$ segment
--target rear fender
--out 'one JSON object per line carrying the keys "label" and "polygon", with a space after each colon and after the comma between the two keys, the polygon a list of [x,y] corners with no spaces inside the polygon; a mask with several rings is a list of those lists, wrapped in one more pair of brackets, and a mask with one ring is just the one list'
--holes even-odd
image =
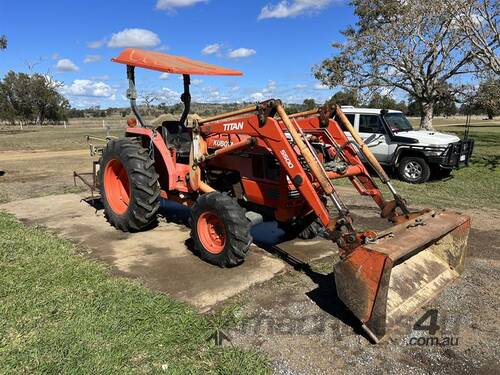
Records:
{"label": "rear fender", "polygon": [[165,142],[160,134],[151,129],[143,128],[127,128],[126,132],[126,136],[139,136],[142,138],[147,138],[149,142],[152,138],[156,153],[155,154],[160,156],[160,160],[155,160],[155,167],[158,172],[166,171],[167,175],[160,173],[160,181],[163,188],[167,188],[169,192],[176,189],[177,174],[175,164],[167,147]]}

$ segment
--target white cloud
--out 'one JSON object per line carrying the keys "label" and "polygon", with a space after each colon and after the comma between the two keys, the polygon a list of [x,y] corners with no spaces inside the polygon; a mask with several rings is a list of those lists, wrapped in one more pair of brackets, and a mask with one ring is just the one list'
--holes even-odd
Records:
{"label": "white cloud", "polygon": [[209,0],[157,0],[156,7],[158,9],[163,10],[167,10],[171,11],[175,9],[176,8],[186,7],[194,5],[198,3],[206,2]]}
{"label": "white cloud", "polygon": [[84,63],[93,63],[101,61],[101,59],[102,59],[100,55],[87,55],[84,60]]}
{"label": "white cloud", "polygon": [[231,58],[243,58],[251,56],[256,54],[256,50],[252,49],[244,48],[238,48],[240,49],[233,50],[229,52],[228,57]]}
{"label": "white cloud", "polygon": [[95,49],[100,48],[106,43],[106,40],[104,39],[95,41],[87,42],[87,47],[91,49]]}
{"label": "white cloud", "polygon": [[112,48],[118,48],[131,47],[142,48],[155,47],[160,45],[161,41],[158,35],[150,30],[135,28],[125,29],[117,33],[113,34],[107,45]]}
{"label": "white cloud", "polygon": [[167,80],[169,78],[170,74],[165,72],[163,73],[161,73],[159,77],[159,79],[163,80]]}
{"label": "white cloud", "polygon": [[300,15],[306,13],[317,11],[329,5],[333,0],[293,0],[289,1],[283,0],[274,5],[270,4],[267,5],[262,8],[258,19],[281,18],[295,17]]}
{"label": "white cloud", "polygon": [[240,90],[240,86],[233,86],[231,89],[232,92],[236,92]]}
{"label": "white cloud", "polygon": [[263,93],[259,92],[257,92],[252,94],[251,93],[250,98],[255,101],[260,101],[264,99],[264,97]]}
{"label": "white cloud", "polygon": [[211,44],[206,46],[201,52],[204,55],[208,55],[215,54],[219,52],[221,48],[221,45],[217,43],[213,44]]}
{"label": "white cloud", "polygon": [[314,88],[316,90],[329,90],[329,87],[328,86],[321,83],[315,83]]}
{"label": "white cloud", "polygon": [[57,62],[56,67],[56,69],[60,72],[74,72],[79,70],[79,67],[69,59],[61,59]]}
{"label": "white cloud", "polygon": [[103,82],[99,82],[83,79],[78,80],[74,80],[71,85],[65,85],[61,90],[63,94],[73,96],[93,97],[108,98],[112,98],[117,91],[107,84]]}
{"label": "white cloud", "polygon": [[172,90],[168,88],[163,88],[157,93],[156,97],[157,96],[159,102],[163,102],[169,105],[178,103],[179,102],[179,98],[181,94],[179,92]]}
{"label": "white cloud", "polygon": [[60,59],[60,55],[57,53],[53,53],[51,57],[53,61],[54,60],[58,60]]}
{"label": "white cloud", "polygon": [[203,80],[199,79],[192,79],[191,82],[191,84],[197,86],[195,85],[199,85],[203,83]]}
{"label": "white cloud", "polygon": [[307,88],[307,85],[305,84],[298,84],[294,87],[297,89],[303,89]]}
{"label": "white cloud", "polygon": [[276,81],[272,80],[269,80],[267,86],[261,91],[265,94],[270,94],[274,92],[275,92],[277,85]]}

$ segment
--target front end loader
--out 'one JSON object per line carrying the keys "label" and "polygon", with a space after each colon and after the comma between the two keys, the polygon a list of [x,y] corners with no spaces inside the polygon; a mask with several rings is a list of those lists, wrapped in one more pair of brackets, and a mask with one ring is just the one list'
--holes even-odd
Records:
{"label": "front end loader", "polygon": [[[102,153],[96,178],[107,218],[111,224],[123,231],[138,231],[150,228],[156,220],[160,199],[172,200],[191,207],[191,233],[196,251],[202,259],[222,267],[231,267],[242,263],[252,242],[250,230],[252,224],[273,219],[293,231],[299,232],[315,221],[322,224],[333,243],[337,245],[342,260],[333,266],[338,296],[361,322],[363,328],[375,343],[401,320],[437,296],[446,285],[458,277],[463,269],[470,219],[457,213],[427,209],[414,212],[409,210],[405,201],[393,187],[388,177],[337,105],[328,105],[316,110],[288,116],[280,100],[273,99],[231,112],[203,119],[188,121],[191,99],[189,89],[190,75],[242,75],[238,71],[222,68],[181,57],[128,48],[112,61],[127,65],[128,93],[134,118],[130,119],[124,138],[109,140]],[[149,126],[142,117],[136,104],[135,73],[136,66],[184,76],[184,92],[181,99],[186,107],[179,121],[166,121],[159,127]],[[350,211],[341,199],[335,187],[335,180],[347,177],[361,195],[370,196],[379,207],[381,217],[393,223],[390,229],[381,232],[356,230]],[[386,200],[362,161],[370,164],[391,193],[392,199]],[[344,131],[352,134],[352,140],[348,139]]]}

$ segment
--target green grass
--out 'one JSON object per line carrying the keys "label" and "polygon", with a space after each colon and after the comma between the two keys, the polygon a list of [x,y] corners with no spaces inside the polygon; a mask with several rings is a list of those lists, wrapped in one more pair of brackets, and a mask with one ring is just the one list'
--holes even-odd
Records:
{"label": "green grass", "polygon": [[[454,127],[458,129],[463,129],[466,121],[466,116],[454,116],[452,117],[435,117],[433,120],[433,126],[441,131],[446,127]],[[500,119],[496,118],[491,120],[485,119],[481,116],[473,116],[471,119],[471,126],[477,130],[479,130],[483,128],[488,129],[486,128],[499,127],[500,125]],[[408,118],[410,122],[414,128],[419,128],[420,118],[410,117],[412,118]]]}
{"label": "green grass", "polygon": [[[471,127],[470,136],[475,139],[475,146],[470,166],[453,171],[451,178],[439,180],[432,180],[424,184],[410,184],[397,180],[396,175],[392,179],[393,184],[401,195],[413,206],[423,206],[441,208],[479,208],[484,207],[496,209],[500,209],[500,126],[491,128],[488,133],[482,128]],[[463,132],[460,128],[454,127],[446,130],[447,133],[453,133],[463,138]],[[380,187],[386,197],[390,196],[389,191],[375,177],[375,180]],[[337,180],[336,184],[340,186],[351,186],[348,180]],[[443,129],[438,127],[438,131],[446,131]]]}
{"label": "green grass", "polygon": [[269,373],[268,361],[257,353],[245,352],[234,347],[217,347],[206,339],[217,329],[235,324],[232,310],[209,316],[199,314],[190,307],[167,296],[149,291],[136,282],[121,278],[111,277],[104,266],[78,255],[78,248],[71,243],[60,239],[39,228],[23,226],[8,214],[0,213],[0,373],[65,373],[78,374],[105,373],[232,374],[246,373],[250,374]]}
{"label": "green grass", "polygon": [[[23,131],[18,128],[14,129],[6,129],[0,130],[0,151],[25,151],[38,150],[63,151],[83,149],[87,149],[86,135],[92,135],[103,138],[107,135],[106,129],[98,128],[73,128],[69,127],[65,129],[61,126],[57,127],[26,127]],[[112,129],[109,134],[115,136],[120,136],[124,134],[124,128],[122,129]]]}
{"label": "green grass", "polygon": [[[399,181],[393,181],[396,187],[413,205],[429,205],[436,207],[474,208],[483,207],[500,209],[500,126],[496,132],[477,131],[474,127],[469,135],[475,139],[475,147],[470,166],[454,171],[451,178],[443,180],[431,181],[425,184],[415,185],[409,184]],[[455,132],[459,137],[461,132]]]}

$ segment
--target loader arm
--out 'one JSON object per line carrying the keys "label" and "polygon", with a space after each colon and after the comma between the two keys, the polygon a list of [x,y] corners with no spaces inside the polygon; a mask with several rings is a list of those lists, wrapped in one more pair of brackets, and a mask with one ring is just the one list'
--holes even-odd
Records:
{"label": "loader arm", "polygon": [[298,159],[296,152],[284,134],[277,120],[268,116],[262,126],[258,114],[239,118],[231,118],[230,120],[208,123],[200,126],[199,131],[203,139],[215,134],[227,134],[230,136],[244,136],[255,137],[257,141],[271,149],[274,155],[295,186],[300,192],[311,208],[325,226],[329,226],[331,220],[328,211],[317,192],[312,181],[302,166]]}
{"label": "loader arm", "polygon": [[[407,209],[406,204],[392,186],[388,177],[341,111],[340,107],[334,106],[331,111],[318,110],[289,118],[278,101],[275,108],[280,120],[274,120],[274,112],[264,120],[257,114],[245,117],[232,117],[256,111],[256,107],[244,109],[228,115],[229,119],[222,115],[204,121],[198,130],[203,139],[217,134],[227,134],[227,140],[236,139],[237,144],[245,145],[244,137],[255,137],[257,144],[266,144],[296,187],[329,232],[332,240],[339,246],[341,259],[334,268],[338,296],[362,323],[362,327],[371,339],[376,343],[405,317],[437,296],[444,287],[458,277],[463,268],[471,218],[454,213],[426,210],[411,212]],[[354,230],[348,209],[336,202],[338,197],[330,178],[343,176],[349,178],[359,193],[372,197],[381,210],[381,215],[397,224],[385,232],[377,233],[368,231],[359,233]],[[348,165],[343,172],[328,174],[320,164],[307,138],[312,135],[319,138],[334,149],[333,155],[339,157]],[[394,197],[393,201],[387,202],[361,161],[361,154],[367,159],[377,172],[382,182],[388,186]],[[338,217],[330,217],[326,206],[319,197],[331,195],[338,212]],[[333,112],[345,128],[353,134],[354,144],[349,141],[337,122],[331,119]],[[299,160],[299,155],[305,159],[309,168],[305,170]],[[285,134],[290,134],[291,140]]]}
{"label": "loader arm", "polygon": [[[245,108],[195,121],[191,129],[189,164],[186,163],[187,149],[178,154],[177,146],[166,144],[168,133],[155,131],[146,125],[137,108],[134,68],[139,67],[183,76],[184,92],[181,100],[186,105],[179,126],[186,127],[185,120],[190,108],[189,82],[191,74],[238,76],[241,72],[196,61],[183,57],[135,49],[126,49],[112,61],[126,65],[129,84],[127,95],[137,121],[130,122],[126,135],[142,139],[142,143],[129,140],[114,141],[107,151],[109,162],[102,158],[102,170],[109,171],[109,176],[100,185],[104,203],[120,201],[125,210],[117,213],[108,208],[120,230],[144,228],[155,220],[159,196],[193,206],[200,224],[193,227],[199,251],[214,264],[225,266],[238,264],[250,246],[249,224],[241,205],[248,203],[273,213],[276,220],[284,222],[308,219],[315,215],[325,227],[331,240],[339,246],[340,261],[333,265],[337,295],[359,320],[366,333],[376,342],[404,318],[439,294],[441,290],[458,277],[464,268],[470,218],[457,213],[426,209],[411,213],[404,199],[397,193],[388,176],[338,105],[326,105],[321,108],[288,116],[281,102],[273,99]],[[388,230],[378,233],[372,231],[356,232],[347,206],[342,202],[333,182],[340,178],[348,178],[360,194],[370,196],[381,210],[381,216],[395,223]],[[225,215],[216,215],[213,211],[229,212],[238,212],[237,226],[247,226],[248,231],[237,241],[226,241],[226,222],[234,229],[237,222]],[[141,204],[130,208],[138,199],[129,199],[130,181],[127,168],[122,167],[134,159],[128,169],[146,179],[150,189],[138,184],[131,192],[142,197]],[[369,163],[393,196],[393,200],[387,202],[364,165],[365,160]],[[241,203],[216,191],[216,184],[238,197],[237,189],[245,185],[252,194],[241,195]],[[209,195],[225,202],[215,210],[218,200],[208,201]],[[266,198],[260,190],[275,188]],[[115,186],[108,198],[105,185]],[[329,213],[328,198],[336,212]],[[348,140],[343,131],[351,133],[353,141]],[[197,235],[199,227],[206,232],[203,236]],[[259,158],[272,163],[259,165]],[[242,243],[237,249],[232,246],[233,242]],[[222,239],[221,250],[214,246]],[[242,165],[251,172],[241,173]],[[325,158],[333,163],[325,167]],[[232,184],[232,177],[242,183]],[[269,197],[277,193],[280,199]],[[203,244],[202,237],[206,237],[207,244]]]}

